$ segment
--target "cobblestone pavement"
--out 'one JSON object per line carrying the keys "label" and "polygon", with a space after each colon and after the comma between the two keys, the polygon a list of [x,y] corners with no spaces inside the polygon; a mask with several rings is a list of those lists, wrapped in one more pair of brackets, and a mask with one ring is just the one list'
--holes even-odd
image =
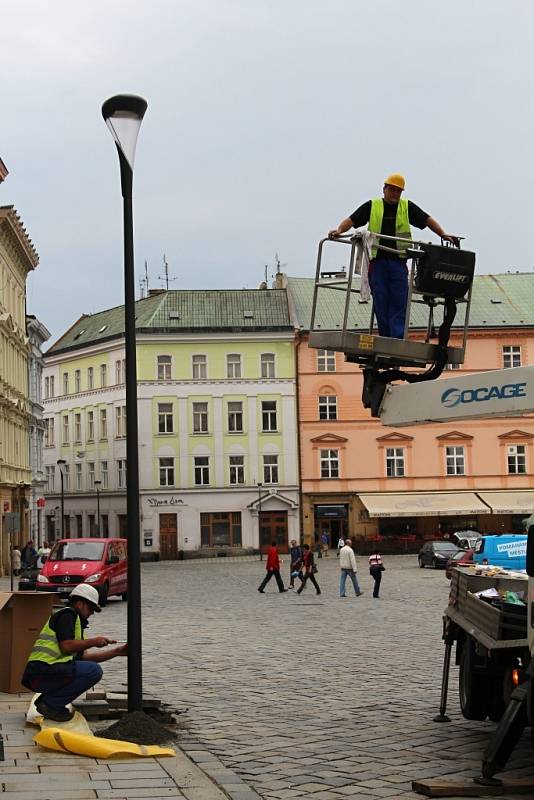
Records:
{"label": "cobblestone pavement", "polygon": [[[318,597],[310,584],[300,597],[292,592],[279,594],[272,580],[263,596],[256,591],[264,571],[264,562],[170,562],[143,565],[143,664],[145,693],[156,696],[182,711],[180,747],[234,800],[309,798],[324,800],[344,798],[414,798],[410,781],[427,777],[456,776],[471,777],[479,773],[481,755],[494,723],[467,722],[460,715],[457,696],[457,669],[452,667],[449,697],[450,724],[432,723],[439,704],[442,659],[441,616],[447,601],[448,583],[442,571],[419,570],[414,556],[387,557],[381,599],[374,600],[364,558],[359,559],[363,596],[344,598],[338,597],[338,565],[334,554],[318,562],[322,594]],[[112,598],[103,613],[91,619],[91,631],[126,638],[126,604]],[[526,735],[508,767],[514,777],[534,776],[534,766],[529,739]],[[105,688],[120,689],[126,677],[122,660],[105,664]],[[198,800],[212,799],[199,788]]]}

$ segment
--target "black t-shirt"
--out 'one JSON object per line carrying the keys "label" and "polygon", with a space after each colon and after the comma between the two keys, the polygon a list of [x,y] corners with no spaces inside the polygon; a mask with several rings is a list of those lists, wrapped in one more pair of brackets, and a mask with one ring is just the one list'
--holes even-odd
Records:
{"label": "black t-shirt", "polygon": [[[396,224],[397,204],[393,204],[384,202],[384,210],[381,233],[387,236],[395,236],[396,232],[395,228]],[[410,224],[420,229],[424,229],[430,216],[413,202],[408,199],[408,215]],[[353,212],[350,216],[354,228],[362,227],[368,223],[370,219],[372,201],[370,199]],[[380,239],[379,246],[394,247],[395,242]],[[393,256],[386,251],[383,256]]]}

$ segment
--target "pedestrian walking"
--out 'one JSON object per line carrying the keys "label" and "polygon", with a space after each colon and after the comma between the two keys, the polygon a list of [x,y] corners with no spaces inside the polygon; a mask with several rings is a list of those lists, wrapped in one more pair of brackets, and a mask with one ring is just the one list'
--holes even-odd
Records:
{"label": "pedestrian walking", "polygon": [[321,535],[321,548],[322,552],[326,558],[328,556],[329,544],[329,535],[328,531],[324,530]]}
{"label": "pedestrian walking", "polygon": [[338,538],[337,549],[337,557],[339,557],[340,552],[341,548],[345,545],[345,541],[343,537],[341,535],[339,539]]}
{"label": "pedestrian walking", "polygon": [[292,539],[290,543],[291,546],[290,551],[290,581],[289,588],[294,589],[294,582],[296,577],[300,577],[302,580],[302,574],[301,570],[302,566],[302,548],[298,545],[296,540]]}
{"label": "pedestrian walking", "polygon": [[11,553],[12,572],[16,576],[20,576],[21,566],[21,552],[17,545],[13,545]]}
{"label": "pedestrian walking", "polygon": [[379,598],[380,587],[382,576],[382,572],[385,571],[381,556],[376,550],[369,557],[369,566],[370,576],[374,579],[373,598]]}
{"label": "pedestrian walking", "polygon": [[356,558],[352,546],[351,538],[347,538],[343,547],[341,548],[339,557],[340,571],[340,597],[346,597],[345,587],[347,576],[351,579],[356,596],[360,596],[364,593],[360,589],[357,577],[357,569]]}
{"label": "pedestrian walking", "polygon": [[37,555],[37,550],[35,549],[33,540],[29,540],[23,548],[21,552],[21,557],[22,567],[29,567],[33,562],[34,557]]}
{"label": "pedestrian walking", "polygon": [[102,636],[85,639],[84,631],[93,612],[101,612],[97,589],[86,583],[80,583],[70,594],[67,607],[53,613],[38,635],[28,660],[21,682],[29,690],[41,693],[35,704],[36,709],[44,718],[61,722],[70,720],[74,714],[66,708],[71,702],[100,681],[103,673],[99,663],[115,657],[128,655],[126,643],[102,652],[91,648],[103,648],[110,644],[116,644],[115,640]]}
{"label": "pedestrian walking", "polygon": [[280,573],[280,559],[278,554],[276,541],[273,541],[267,552],[266,575],[260,586],[258,588],[258,592],[264,593],[265,587],[272,577],[274,576],[280,593],[289,591],[284,586]]}
{"label": "pedestrian walking", "polygon": [[37,551],[37,557],[38,555],[37,564],[38,568],[41,569],[50,554],[51,550],[47,541],[45,540],[42,545]]}
{"label": "pedestrian walking", "polygon": [[310,580],[315,587],[317,596],[322,593],[315,576],[318,570],[315,564],[313,552],[311,550],[309,544],[303,544],[303,575],[300,577],[301,581],[301,585],[296,594],[301,594],[305,587],[307,580]]}

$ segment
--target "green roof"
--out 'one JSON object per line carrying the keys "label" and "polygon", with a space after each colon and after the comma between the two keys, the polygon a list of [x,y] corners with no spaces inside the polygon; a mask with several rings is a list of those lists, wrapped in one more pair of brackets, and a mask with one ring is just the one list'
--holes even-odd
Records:
{"label": "green roof", "polygon": [[[484,275],[475,276],[474,280],[469,324],[469,328],[493,327],[501,328],[527,326],[534,326],[534,273],[514,273],[512,274]],[[314,285],[314,278],[287,277],[287,287],[293,320],[296,326],[308,331],[310,327]],[[345,292],[337,290],[323,289],[319,292],[315,325],[325,330],[334,330],[342,326]],[[369,327],[371,308],[371,301],[363,304],[359,299],[359,295],[355,294],[352,299],[349,312],[348,327],[357,330],[365,330]],[[421,304],[412,305],[410,326],[414,328],[426,328],[428,316],[428,307]],[[454,327],[463,327],[463,315],[459,309]],[[441,320],[440,308],[436,314],[437,322]],[[355,284],[356,288],[360,285],[357,277]]]}
{"label": "green roof", "polygon": [[[136,302],[136,329],[138,333],[176,333],[224,331],[231,332],[292,330],[285,289],[260,290],[175,290],[158,292]],[[91,315],[83,315],[46,353],[51,354],[84,347],[124,336],[124,306],[119,306]]]}

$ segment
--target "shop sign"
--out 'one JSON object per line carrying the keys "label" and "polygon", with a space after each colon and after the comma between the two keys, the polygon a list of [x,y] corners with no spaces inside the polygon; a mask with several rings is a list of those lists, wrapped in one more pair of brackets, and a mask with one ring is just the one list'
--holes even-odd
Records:
{"label": "shop sign", "polygon": [[347,511],[347,506],[343,505],[315,505],[315,514],[317,518],[324,518],[347,519],[348,514]]}

